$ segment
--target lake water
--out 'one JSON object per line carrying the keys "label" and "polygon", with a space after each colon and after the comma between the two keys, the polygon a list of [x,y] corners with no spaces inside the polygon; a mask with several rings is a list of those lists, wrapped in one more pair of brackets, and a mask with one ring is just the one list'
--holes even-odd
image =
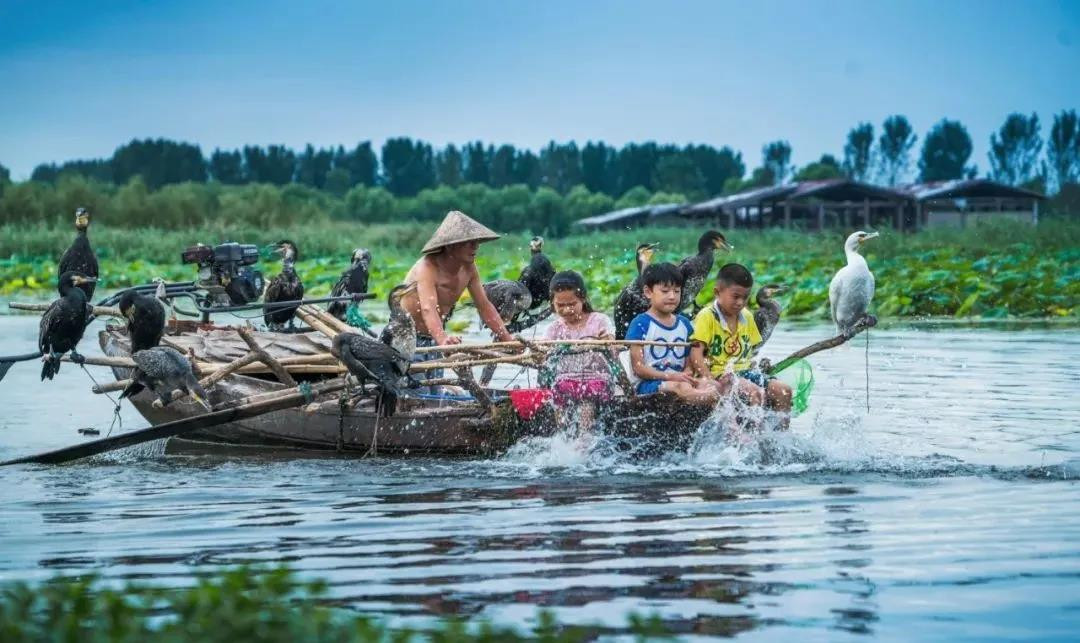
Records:
{"label": "lake water", "polygon": [[[864,340],[812,357],[817,382],[808,412],[793,421],[791,433],[738,450],[704,434],[694,450],[641,463],[599,449],[583,456],[565,439],[537,441],[490,460],[382,459],[360,460],[275,460],[255,458],[164,457],[160,444],[64,467],[23,466],[0,469],[0,581],[94,572],[110,580],[141,579],[179,587],[201,570],[244,563],[286,563],[307,576],[327,579],[339,604],[409,624],[447,613],[527,624],[543,606],[568,623],[601,623],[619,631],[628,612],[657,613],[671,629],[685,636],[734,635],[747,639],[846,640],[873,637],[896,640],[1077,639],[1080,624],[1080,330],[1069,326],[989,327],[902,324],[873,330],[870,341],[870,412],[866,410]],[[0,460],[79,442],[80,426],[110,427],[111,402],[89,392],[89,375],[68,363],[54,382],[39,383],[37,362],[15,366],[0,386]],[[36,318],[0,316],[0,355],[29,352],[36,341]],[[827,326],[786,326],[775,334],[766,353],[775,358],[831,334]],[[146,425],[126,406],[122,431]]]}

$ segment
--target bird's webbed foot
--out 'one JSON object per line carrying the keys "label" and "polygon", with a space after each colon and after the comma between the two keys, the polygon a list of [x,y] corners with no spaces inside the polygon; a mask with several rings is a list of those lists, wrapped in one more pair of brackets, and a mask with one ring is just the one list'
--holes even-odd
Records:
{"label": "bird's webbed foot", "polygon": [[[70,351],[70,359],[72,362],[81,366],[81,365],[85,364],[85,357],[78,353],[74,349]],[[56,355],[56,359],[59,360],[60,355]]]}

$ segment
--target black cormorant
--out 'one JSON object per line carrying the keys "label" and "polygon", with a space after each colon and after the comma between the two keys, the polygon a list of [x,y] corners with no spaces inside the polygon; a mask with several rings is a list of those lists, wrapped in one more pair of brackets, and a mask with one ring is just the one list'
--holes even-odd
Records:
{"label": "black cormorant", "polygon": [[[368,288],[369,270],[372,259],[370,251],[364,248],[357,248],[352,253],[350,267],[343,272],[340,278],[331,291],[331,297],[337,297],[366,293]],[[328,312],[340,320],[346,321],[346,313],[349,302],[339,301],[329,303]]]}
{"label": "black cormorant", "polygon": [[555,270],[551,262],[542,252],[544,241],[543,237],[537,236],[530,241],[531,258],[529,263],[522,271],[518,280],[527,287],[531,298],[530,308],[535,308],[549,301],[550,297],[549,286],[551,278],[555,275]]}
{"label": "black cormorant", "polygon": [[[282,240],[276,244],[275,251],[282,255],[282,271],[269,282],[266,288],[264,299],[265,304],[277,302],[299,300],[303,298],[304,288],[302,283],[294,268],[294,264],[298,257],[298,249],[292,241]],[[298,306],[269,309],[264,305],[264,322],[270,330],[279,330],[287,324],[292,328],[294,316]]]}
{"label": "black cormorant", "polygon": [[159,346],[134,352],[132,358],[136,365],[132,373],[132,381],[121,394],[122,399],[139,393],[145,386],[156,394],[163,405],[168,405],[172,400],[172,391],[179,389],[189,395],[208,411],[213,411],[207,400],[207,394],[193,374],[190,362],[182,353],[168,346]]}
{"label": "black cormorant", "polygon": [[875,291],[875,280],[865,260],[858,251],[863,243],[878,236],[877,232],[869,233],[859,231],[850,235],[846,240],[844,249],[848,264],[837,272],[830,284],[829,293],[831,316],[840,334],[848,334],[853,328],[866,314]]}
{"label": "black cormorant", "polygon": [[[64,252],[59,261],[57,270],[58,276],[68,272],[75,272],[87,277],[96,279],[99,275],[99,267],[97,259],[89,242],[87,232],[90,222],[90,214],[87,209],[79,207],[75,213],[75,227],[77,231],[77,235],[69,248]],[[79,286],[86,295],[88,301],[92,300],[95,289],[95,281],[88,281]]]}
{"label": "black cormorant", "polygon": [[154,347],[158,345],[164,333],[165,321],[165,308],[157,298],[151,296],[138,294],[135,290],[129,289],[123,293],[118,304],[120,312],[127,320],[126,324],[132,353]]}
{"label": "black cormorant", "polygon": [[616,339],[623,340],[631,321],[639,314],[648,310],[650,302],[644,297],[641,273],[650,263],[658,243],[638,245],[636,253],[637,275],[632,282],[626,285],[622,290],[615,301],[614,310],[614,320]]}
{"label": "black cormorant", "polygon": [[523,282],[508,280],[495,280],[483,284],[484,291],[505,324],[509,324],[532,307],[533,299],[527,286]]}
{"label": "black cormorant", "polygon": [[71,270],[62,274],[59,281],[59,289],[62,296],[51,304],[43,314],[40,323],[38,347],[42,354],[43,360],[41,379],[52,379],[59,369],[60,359],[65,352],[71,351],[73,360],[81,363],[81,358],[75,349],[84,333],[91,310],[85,293],[79,286],[85,283],[92,283],[95,279]]}
{"label": "black cormorant", "polygon": [[756,346],[759,347],[768,340],[779,322],[781,314],[781,306],[773,297],[788,290],[787,286],[775,284],[769,284],[759,288],[755,300],[758,307],[754,314],[754,320],[761,336],[761,343]]}
{"label": "black cormorant", "polygon": [[684,277],[684,282],[680,304],[678,310],[681,311],[694,301],[707,280],[709,274],[712,270],[714,262],[715,251],[719,249],[731,250],[732,248],[727,242],[723,234],[713,229],[702,234],[698,241],[698,253],[685,258],[676,265]]}
{"label": "black cormorant", "polygon": [[353,333],[340,333],[334,339],[331,346],[331,353],[345,364],[349,371],[359,382],[362,391],[366,391],[366,385],[369,381],[374,383],[378,390],[377,407],[384,418],[394,414],[400,389],[400,380],[407,376],[416,345],[416,334],[413,320],[400,304],[401,297],[417,288],[415,282],[408,285],[400,285],[391,290],[388,299],[391,315],[390,321],[382,334],[381,341]]}

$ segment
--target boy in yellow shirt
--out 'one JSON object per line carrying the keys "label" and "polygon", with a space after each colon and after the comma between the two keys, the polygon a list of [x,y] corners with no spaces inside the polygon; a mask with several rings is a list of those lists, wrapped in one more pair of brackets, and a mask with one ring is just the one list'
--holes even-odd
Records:
{"label": "boy in yellow shirt", "polygon": [[753,347],[761,343],[762,339],[753,317],[746,307],[753,281],[750,271],[742,265],[731,263],[720,267],[715,286],[713,304],[701,310],[694,320],[690,361],[691,370],[699,376],[709,375],[716,381],[720,394],[726,394],[734,388],[751,405],[765,404],[770,408],[783,414],[782,425],[787,427],[791,407],[792,391],[788,385],[757,370],[753,370],[750,357]]}

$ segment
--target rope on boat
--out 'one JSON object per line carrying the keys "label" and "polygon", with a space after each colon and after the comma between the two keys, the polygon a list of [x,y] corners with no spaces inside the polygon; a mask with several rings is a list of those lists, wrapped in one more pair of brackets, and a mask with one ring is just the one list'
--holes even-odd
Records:
{"label": "rope on boat", "polygon": [[[118,424],[120,429],[122,430],[122,418],[120,414],[121,408],[121,403],[106,392],[105,393],[106,397],[114,404],[113,417],[107,433],[106,438],[110,437],[113,430]],[[85,362],[78,364],[91,380],[96,387],[101,386],[86,367]]]}
{"label": "rope on boat", "polygon": [[306,403],[310,404],[315,401],[315,397],[312,391],[310,382],[306,381],[301,381],[298,385],[298,389],[304,397]]}

